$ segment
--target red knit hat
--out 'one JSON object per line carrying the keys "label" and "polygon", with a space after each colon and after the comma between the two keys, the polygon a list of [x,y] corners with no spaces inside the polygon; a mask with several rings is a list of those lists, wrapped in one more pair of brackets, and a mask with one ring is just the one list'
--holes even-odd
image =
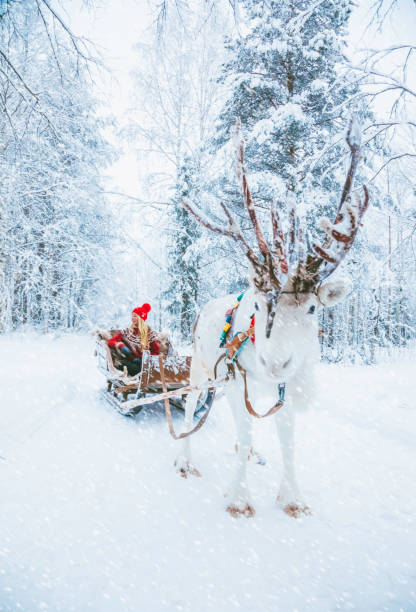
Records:
{"label": "red knit hat", "polygon": [[150,312],[151,308],[150,304],[146,303],[145,303],[140,307],[138,307],[133,310],[132,313],[136,313],[138,315],[144,320],[146,320],[148,312]]}

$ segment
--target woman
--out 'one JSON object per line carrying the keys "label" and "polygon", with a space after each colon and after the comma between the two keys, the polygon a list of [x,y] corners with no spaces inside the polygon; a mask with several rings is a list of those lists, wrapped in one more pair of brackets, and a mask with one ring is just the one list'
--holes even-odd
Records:
{"label": "woman", "polygon": [[142,363],[142,350],[150,350],[152,355],[160,355],[160,346],[157,333],[152,330],[145,322],[151,307],[147,302],[140,307],[135,308],[132,312],[132,325],[118,333],[107,342],[109,347],[116,350],[121,356],[120,360],[122,365],[127,367],[128,374],[132,376],[140,372]]}

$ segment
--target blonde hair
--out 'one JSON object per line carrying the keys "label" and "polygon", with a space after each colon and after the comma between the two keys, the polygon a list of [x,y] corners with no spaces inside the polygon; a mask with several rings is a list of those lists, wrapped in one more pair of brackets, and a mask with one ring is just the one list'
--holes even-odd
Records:
{"label": "blonde hair", "polygon": [[[137,318],[137,324],[139,332],[142,350],[149,350],[149,328],[142,318],[139,315]],[[133,324],[130,328],[130,332],[134,333],[135,327]]]}

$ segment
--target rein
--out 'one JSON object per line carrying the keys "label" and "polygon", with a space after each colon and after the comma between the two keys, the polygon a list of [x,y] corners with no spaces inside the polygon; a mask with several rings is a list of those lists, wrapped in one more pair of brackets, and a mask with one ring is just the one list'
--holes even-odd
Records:
{"label": "rein", "polygon": [[[169,402],[169,398],[165,398],[164,401],[166,418],[168,422],[169,431],[172,437],[176,440],[182,439],[187,437],[197,432],[204,424],[207,419],[211,409],[213,402],[211,404],[193,429],[187,432],[184,432],[178,435],[175,432]],[[162,355],[159,355],[159,366],[160,372],[163,391],[166,393],[167,392],[167,388],[164,370],[164,364]]]}
{"label": "rein", "polygon": [[246,375],[246,371],[236,358],[235,362],[244,382],[244,396],[246,408],[249,413],[253,416],[258,419],[267,417],[272,415],[276,413],[284,405],[285,397],[285,383],[281,383],[278,385],[279,393],[279,398],[278,402],[271,407],[265,414],[261,415],[255,411],[249,399]]}

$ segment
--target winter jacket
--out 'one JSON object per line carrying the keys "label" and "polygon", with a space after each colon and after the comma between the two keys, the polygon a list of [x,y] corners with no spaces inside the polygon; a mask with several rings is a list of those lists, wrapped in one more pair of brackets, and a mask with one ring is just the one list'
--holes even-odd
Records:
{"label": "winter jacket", "polygon": [[[130,350],[131,354],[128,358],[132,360],[137,357],[142,357],[142,352],[140,339],[139,335],[134,335],[128,327],[127,329],[123,330],[108,340],[108,346],[121,352],[122,347],[126,347]],[[157,334],[149,328],[149,346],[151,355],[160,355],[160,345],[157,339]]]}

